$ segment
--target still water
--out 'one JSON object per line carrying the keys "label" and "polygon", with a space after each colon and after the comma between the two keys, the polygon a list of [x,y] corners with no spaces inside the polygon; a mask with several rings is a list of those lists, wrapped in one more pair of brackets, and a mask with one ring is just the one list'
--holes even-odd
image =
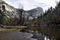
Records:
{"label": "still water", "polygon": [[19,32],[19,30],[14,30],[16,31],[8,31],[0,32],[0,40],[44,40],[42,39],[46,40],[50,40],[46,37],[42,37],[41,35],[39,36],[38,34],[38,38],[32,38],[33,34],[28,33],[24,32]]}
{"label": "still water", "polygon": [[0,40],[38,40],[30,37],[34,36],[33,35],[29,33],[25,33],[17,31],[7,31],[3,32],[0,32]]}

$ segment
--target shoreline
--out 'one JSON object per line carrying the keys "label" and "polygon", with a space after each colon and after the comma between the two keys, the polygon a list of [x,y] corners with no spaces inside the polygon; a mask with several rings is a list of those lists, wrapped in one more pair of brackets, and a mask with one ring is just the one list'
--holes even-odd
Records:
{"label": "shoreline", "polygon": [[16,31],[18,29],[2,29],[1,27],[0,32],[12,31]]}

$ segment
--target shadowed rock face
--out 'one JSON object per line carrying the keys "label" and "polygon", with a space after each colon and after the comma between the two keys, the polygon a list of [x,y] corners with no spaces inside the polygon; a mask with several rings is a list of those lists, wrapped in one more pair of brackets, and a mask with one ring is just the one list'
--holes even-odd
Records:
{"label": "shadowed rock face", "polygon": [[[14,18],[17,14],[16,8],[12,7],[12,6],[5,2],[0,0],[0,10],[4,12],[5,12],[5,14],[8,18],[12,18],[10,17]],[[3,10],[5,6],[5,10],[3,11]],[[3,8],[3,6],[4,6],[4,7]]]}

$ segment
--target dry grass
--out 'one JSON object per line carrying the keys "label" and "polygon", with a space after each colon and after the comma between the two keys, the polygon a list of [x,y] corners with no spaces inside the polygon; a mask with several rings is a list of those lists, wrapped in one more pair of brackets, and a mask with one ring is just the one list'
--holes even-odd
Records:
{"label": "dry grass", "polygon": [[4,28],[9,29],[18,29],[27,28],[27,26],[4,26]]}
{"label": "dry grass", "polygon": [[2,29],[0,26],[0,32],[12,31],[14,31],[18,29],[28,28],[26,27],[28,26],[4,26]]}
{"label": "dry grass", "polygon": [[6,32],[7,30],[7,32],[11,31],[15,31],[17,29],[6,29],[2,28],[1,27],[0,32]]}

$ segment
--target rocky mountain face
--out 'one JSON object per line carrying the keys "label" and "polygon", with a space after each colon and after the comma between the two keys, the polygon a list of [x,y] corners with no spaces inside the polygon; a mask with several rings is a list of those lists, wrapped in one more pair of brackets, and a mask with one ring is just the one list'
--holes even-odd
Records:
{"label": "rocky mountain face", "polygon": [[37,7],[37,8],[27,11],[25,11],[25,14],[31,18],[29,19],[31,19],[35,18],[39,16],[43,13],[43,9],[41,7]]}
{"label": "rocky mountain face", "polygon": [[[15,8],[11,6],[5,2],[4,1],[0,1],[0,10],[3,11],[3,10],[5,7],[5,11],[4,11],[6,16],[9,18],[14,18],[16,16],[17,18],[17,12],[16,8]],[[3,5],[4,7],[3,9]]]}
{"label": "rocky mountain face", "polygon": [[[6,16],[9,17],[14,18],[15,17],[19,18],[19,14],[21,14],[17,11],[20,10],[21,12],[21,9],[17,9],[9,5],[5,2],[4,1],[0,1],[0,8],[3,12],[3,10],[2,6],[5,6],[6,12]],[[37,7],[37,8],[27,11],[23,10],[23,14],[22,12],[23,16],[25,16],[27,18],[28,16],[30,20],[31,19],[36,17],[43,13],[43,9],[41,7]]]}
{"label": "rocky mountain face", "polygon": [[7,25],[17,25],[17,24],[19,17],[17,10],[17,9],[11,6],[5,2],[4,1],[0,1],[0,16],[1,20],[0,18],[0,24]]}
{"label": "rocky mountain face", "polygon": [[[2,23],[9,25],[11,24],[12,25],[23,24],[23,22],[37,17],[41,15],[40,14],[44,13],[43,12],[43,9],[40,7],[38,7],[34,9],[26,11],[22,9],[17,9],[11,6],[5,2],[1,0],[0,3],[0,11],[3,13],[1,14],[0,12],[1,15],[3,14],[4,16],[2,16],[2,20],[3,20]],[[5,22],[3,22],[3,21],[4,21]]]}

